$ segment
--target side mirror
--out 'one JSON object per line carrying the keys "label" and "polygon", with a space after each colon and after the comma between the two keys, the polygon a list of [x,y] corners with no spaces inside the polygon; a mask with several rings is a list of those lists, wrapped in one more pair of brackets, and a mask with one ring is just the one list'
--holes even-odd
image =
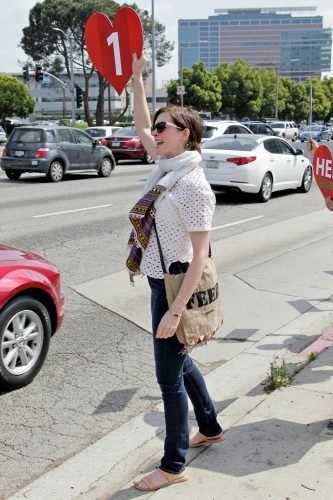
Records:
{"label": "side mirror", "polygon": [[295,151],[295,155],[303,155],[304,153],[305,152],[301,149],[296,149]]}

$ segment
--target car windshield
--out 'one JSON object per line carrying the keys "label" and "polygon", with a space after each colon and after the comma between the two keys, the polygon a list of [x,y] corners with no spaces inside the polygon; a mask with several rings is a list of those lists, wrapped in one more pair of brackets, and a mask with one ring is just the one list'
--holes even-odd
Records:
{"label": "car windshield", "polygon": [[13,141],[17,142],[32,143],[42,142],[42,137],[41,135],[42,131],[37,129],[26,129],[16,128],[13,132],[10,140]]}
{"label": "car windshield", "polygon": [[227,150],[250,151],[254,149],[257,145],[256,139],[244,137],[239,137],[235,136],[229,137],[225,135],[205,142],[203,149],[214,149],[219,150],[217,149]]}
{"label": "car windshield", "polygon": [[124,127],[118,130],[113,133],[113,136],[128,136],[132,137],[137,136],[137,135],[136,131],[134,127]]}
{"label": "car windshield", "polygon": [[271,125],[270,125],[273,129],[276,128],[285,128],[285,124],[283,123],[271,123]]}
{"label": "car windshield", "polygon": [[308,132],[317,132],[321,130],[323,128],[320,126],[308,126],[310,127],[306,127],[304,130]]}
{"label": "car windshield", "polygon": [[90,136],[94,138],[97,137],[105,137],[106,135],[106,129],[100,128],[102,129],[86,129],[86,131]]}

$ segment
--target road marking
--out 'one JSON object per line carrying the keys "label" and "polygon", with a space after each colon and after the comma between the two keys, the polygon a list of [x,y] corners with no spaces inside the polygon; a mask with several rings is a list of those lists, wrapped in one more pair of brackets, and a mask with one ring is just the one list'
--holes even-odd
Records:
{"label": "road marking", "polygon": [[219,229],[228,227],[236,225],[241,224],[255,220],[260,219],[264,217],[265,216],[262,215],[258,216],[234,222],[219,226],[213,227],[212,226],[211,231],[217,230]]}
{"label": "road marking", "polygon": [[51,213],[44,214],[38,215],[34,215],[33,218],[39,218],[65,214],[83,211],[88,210],[90,210],[104,208],[112,206],[112,204],[107,204],[105,205],[97,206],[82,208],[64,211]]}

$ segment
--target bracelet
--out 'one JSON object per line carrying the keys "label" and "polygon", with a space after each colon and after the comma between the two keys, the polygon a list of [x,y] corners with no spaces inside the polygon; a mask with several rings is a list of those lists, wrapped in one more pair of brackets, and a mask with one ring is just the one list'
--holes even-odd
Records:
{"label": "bracelet", "polygon": [[178,313],[174,312],[169,309],[170,314],[171,314],[175,317],[180,318],[182,315],[182,313]]}
{"label": "bracelet", "polygon": [[180,300],[183,304],[184,305],[186,306],[187,304],[181,296],[182,295],[177,295],[177,298],[180,299]]}

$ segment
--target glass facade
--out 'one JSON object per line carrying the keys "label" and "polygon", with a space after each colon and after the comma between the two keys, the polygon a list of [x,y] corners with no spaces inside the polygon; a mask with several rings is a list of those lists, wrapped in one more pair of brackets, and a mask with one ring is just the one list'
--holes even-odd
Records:
{"label": "glass facade", "polygon": [[304,81],[310,77],[321,78],[322,72],[331,72],[332,29],[323,29],[323,17],[311,14],[315,7],[294,8],[240,9],[217,10],[218,14],[204,19],[198,19],[178,20],[178,36],[179,44],[178,67],[190,67],[202,60],[209,71],[224,63],[232,63],[239,59],[244,59],[250,66],[273,68],[281,75],[297,81]]}

